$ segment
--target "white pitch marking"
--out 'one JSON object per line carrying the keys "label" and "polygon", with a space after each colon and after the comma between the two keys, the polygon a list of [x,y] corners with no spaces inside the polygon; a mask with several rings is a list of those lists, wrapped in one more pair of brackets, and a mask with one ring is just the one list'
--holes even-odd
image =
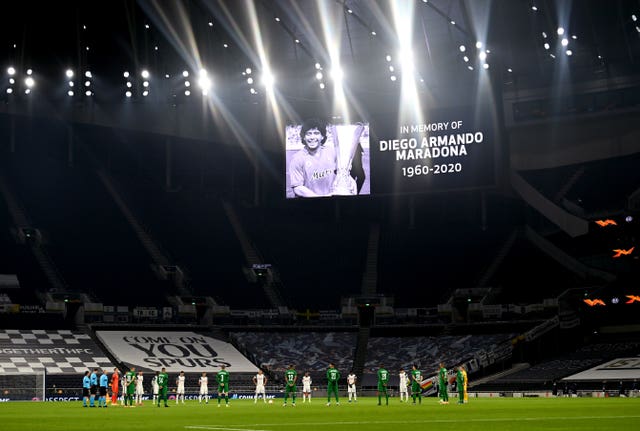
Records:
{"label": "white pitch marking", "polygon": [[210,426],[206,426],[202,425],[204,426],[185,426],[185,428],[190,429],[201,429],[210,430],[231,431],[268,431],[266,430],[247,429],[243,428],[230,428],[224,427]]}
{"label": "white pitch marking", "polygon": [[[474,418],[457,420],[453,419],[434,419],[406,421],[354,421],[312,422],[278,423],[242,424],[242,426],[268,427],[273,426],[277,427],[288,426],[321,425],[364,425],[387,424],[412,424],[435,423],[485,422],[535,421],[577,420],[598,420],[621,419],[639,419],[640,415],[620,415],[616,416],[601,416],[539,417],[497,418]],[[200,425],[196,426],[187,426],[184,428],[229,431],[268,431],[245,428],[223,428],[215,426]]]}

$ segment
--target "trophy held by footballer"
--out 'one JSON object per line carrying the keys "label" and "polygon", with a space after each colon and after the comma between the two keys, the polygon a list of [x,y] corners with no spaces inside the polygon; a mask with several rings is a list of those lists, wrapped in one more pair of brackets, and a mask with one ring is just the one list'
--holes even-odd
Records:
{"label": "trophy held by footballer", "polygon": [[332,195],[339,196],[357,195],[357,185],[355,179],[351,176],[352,162],[362,134],[364,130],[364,126],[361,122],[355,125],[343,125],[338,127],[331,125],[330,127],[336,155],[336,177],[331,190]]}

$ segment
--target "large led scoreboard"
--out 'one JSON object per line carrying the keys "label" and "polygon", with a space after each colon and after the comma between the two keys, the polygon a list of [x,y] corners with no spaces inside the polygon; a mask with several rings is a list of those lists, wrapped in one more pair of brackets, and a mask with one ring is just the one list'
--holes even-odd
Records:
{"label": "large led scoreboard", "polygon": [[426,113],[423,120],[407,122],[397,121],[397,115],[384,115],[347,123],[339,121],[306,121],[301,124],[289,124],[286,128],[286,198],[402,194],[492,187],[496,185],[497,155],[498,148],[495,118],[490,108],[438,109]]}

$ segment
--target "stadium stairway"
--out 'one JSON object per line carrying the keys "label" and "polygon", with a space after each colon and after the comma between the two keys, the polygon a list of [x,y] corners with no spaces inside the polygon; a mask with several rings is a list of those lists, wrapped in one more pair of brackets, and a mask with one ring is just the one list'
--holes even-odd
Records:
{"label": "stadium stairway", "polygon": [[354,356],[353,367],[353,371],[356,376],[362,376],[367,355],[367,347],[370,335],[370,327],[360,327],[358,332],[358,336]]}
{"label": "stadium stairway", "polygon": [[469,383],[469,387],[474,387],[489,383],[500,378],[510,375],[522,370],[530,368],[531,365],[528,363],[515,363],[510,369],[485,377],[475,380]]}
{"label": "stadium stairway", "polygon": [[[128,367],[125,367],[123,363],[119,361],[95,334],[95,332],[90,325],[78,325],[77,330],[82,332],[88,335],[91,339],[101,350],[102,354],[106,357],[120,370],[128,370]],[[110,374],[114,370],[108,370]]]}

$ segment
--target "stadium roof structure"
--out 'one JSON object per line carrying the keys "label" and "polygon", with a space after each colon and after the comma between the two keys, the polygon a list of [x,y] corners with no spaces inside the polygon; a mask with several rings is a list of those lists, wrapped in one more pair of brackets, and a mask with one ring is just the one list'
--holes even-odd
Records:
{"label": "stadium roof structure", "polygon": [[[0,62],[5,70],[14,66],[20,74],[31,68],[40,86],[48,85],[52,94],[64,81],[64,70],[91,70],[97,82],[119,90],[124,85],[123,72],[140,73],[144,68],[150,71],[152,90],[167,74],[172,78],[183,70],[194,72],[204,68],[211,74],[214,88],[236,99],[252,100],[246,72],[249,67],[255,75],[267,71],[274,77],[282,95],[292,102],[321,98],[319,80],[330,87],[330,76],[339,65],[352,93],[386,95],[394,92],[401,80],[401,73],[412,65],[419,91],[427,92],[440,104],[460,104],[471,82],[482,72],[484,64],[505,83],[535,86],[552,84],[562,74],[570,74],[572,80],[637,73],[640,48],[637,4],[620,0],[606,2],[584,1],[435,0],[423,1],[322,0],[303,2],[292,0],[227,0],[164,2],[123,0],[119,1],[40,3],[36,6],[20,1],[4,7],[7,21],[0,31]],[[317,64],[322,68],[323,78],[316,80]]]}

